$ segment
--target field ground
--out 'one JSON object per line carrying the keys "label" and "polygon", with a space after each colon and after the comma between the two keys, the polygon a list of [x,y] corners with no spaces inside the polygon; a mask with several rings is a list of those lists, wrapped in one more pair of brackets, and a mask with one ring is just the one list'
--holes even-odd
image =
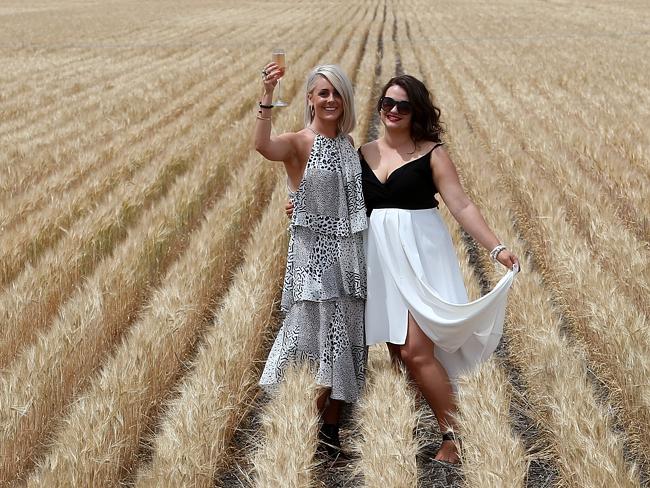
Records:
{"label": "field ground", "polygon": [[[440,1],[410,0],[293,2],[159,1],[5,0],[0,7],[0,339],[0,486],[322,486],[619,487],[650,486],[650,299],[650,193],[650,5],[644,1],[566,0]],[[523,270],[511,292],[503,342],[494,357],[463,379],[459,394],[463,463],[457,470],[430,461],[440,439],[431,416],[401,373],[390,369],[384,347],[371,348],[367,388],[360,403],[345,412],[344,444],[356,453],[349,466],[329,466],[315,454],[317,422],[310,377],[293,371],[276,398],[263,398],[255,385],[278,324],[277,306],[286,249],[285,189],[281,167],[263,161],[250,147],[261,68],[276,45],[287,49],[289,68],[281,87],[291,106],[274,112],[275,132],[301,129],[304,77],[313,65],[338,62],[354,81],[358,122],[353,136],[358,145],[379,133],[374,106],[379,87],[395,73],[411,73],[426,82],[442,110],[448,147],[466,188],[500,238],[522,257]],[[502,273],[445,212],[470,295],[478,298]]]}

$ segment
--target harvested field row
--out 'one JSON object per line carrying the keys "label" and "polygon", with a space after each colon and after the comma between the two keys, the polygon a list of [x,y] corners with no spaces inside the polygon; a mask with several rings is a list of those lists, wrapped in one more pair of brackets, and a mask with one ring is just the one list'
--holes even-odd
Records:
{"label": "harvested field row", "polygon": [[[143,0],[25,2],[7,0],[0,13],[0,219],[0,486],[222,486],[453,487],[650,486],[650,409],[649,256],[650,121],[648,67],[650,10],[644,2],[482,2],[369,1],[310,3]],[[357,125],[352,135],[357,147],[382,133],[375,103],[382,85],[395,74],[408,73],[425,80],[443,114],[446,144],[465,187],[499,237],[520,256],[523,268],[510,294],[503,341],[493,357],[460,380],[458,421],[463,463],[455,469],[432,461],[440,442],[437,423],[403,369],[394,368],[384,346],[371,347],[366,389],[359,403],[343,410],[342,440],[352,457],[346,465],[331,465],[318,450],[314,383],[304,370],[290,373],[276,397],[263,394],[256,384],[281,318],[277,312],[287,245],[283,165],[264,161],[252,148],[251,135],[260,88],[259,71],[275,46],[286,48],[289,68],[281,86],[290,107],[273,111],[274,133],[303,128],[304,76],[316,63],[338,62],[350,76],[355,88]],[[470,297],[483,295],[503,273],[460,227],[441,203],[441,214],[449,229]]]}

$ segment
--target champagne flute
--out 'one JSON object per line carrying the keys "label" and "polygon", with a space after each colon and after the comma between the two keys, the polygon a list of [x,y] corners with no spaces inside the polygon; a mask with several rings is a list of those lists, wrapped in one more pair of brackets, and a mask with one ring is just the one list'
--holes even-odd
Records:
{"label": "champagne flute", "polygon": [[281,79],[284,75],[286,68],[286,64],[285,53],[284,49],[274,49],[272,52],[272,62],[275,62],[282,71],[282,76],[278,79],[277,86],[277,98],[273,105],[277,107],[284,107],[288,106],[288,103],[282,100],[281,93]]}

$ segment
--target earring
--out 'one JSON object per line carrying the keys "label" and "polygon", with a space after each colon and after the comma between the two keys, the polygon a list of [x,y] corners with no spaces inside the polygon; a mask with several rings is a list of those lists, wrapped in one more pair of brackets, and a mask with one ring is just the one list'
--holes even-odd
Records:
{"label": "earring", "polygon": [[313,105],[310,105],[310,111],[311,119],[313,120],[315,116],[315,110]]}

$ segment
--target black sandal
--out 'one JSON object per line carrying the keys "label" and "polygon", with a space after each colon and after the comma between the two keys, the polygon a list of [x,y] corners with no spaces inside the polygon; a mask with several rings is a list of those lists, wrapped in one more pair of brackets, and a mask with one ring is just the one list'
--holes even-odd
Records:
{"label": "black sandal", "polygon": [[339,424],[329,424],[323,423],[320,428],[318,436],[319,440],[319,450],[323,450],[331,458],[336,461],[343,461],[348,459],[349,457],[341,448],[339,433]]}
{"label": "black sandal", "polygon": [[443,464],[449,466],[453,467],[457,467],[461,462],[460,458],[460,454],[458,446],[460,443],[460,439],[455,433],[455,432],[450,430],[442,434],[442,442],[448,441],[452,441],[456,444],[457,450],[458,462],[453,463],[446,461],[437,461],[434,459],[435,462]]}
{"label": "black sandal", "polygon": [[458,440],[457,436],[456,436],[455,432],[450,430],[442,434],[442,438],[443,442],[446,441],[450,441],[457,442]]}

